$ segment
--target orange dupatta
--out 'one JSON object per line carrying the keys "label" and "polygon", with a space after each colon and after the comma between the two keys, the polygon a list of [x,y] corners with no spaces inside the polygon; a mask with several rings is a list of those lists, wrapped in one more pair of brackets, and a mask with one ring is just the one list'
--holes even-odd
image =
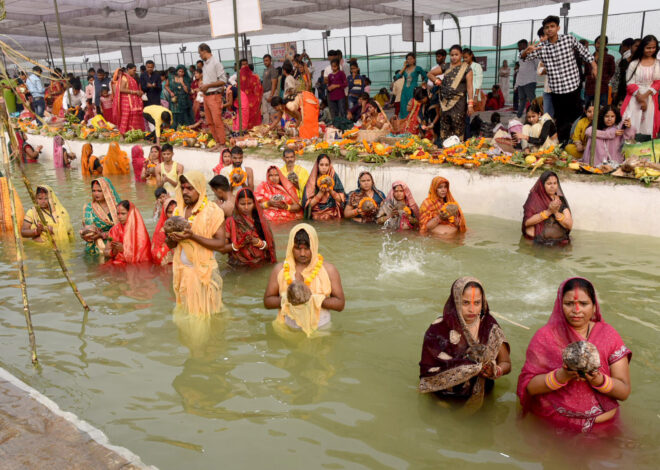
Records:
{"label": "orange dupatta", "polygon": [[[465,222],[465,218],[460,206],[453,197],[451,193],[449,181],[446,178],[439,176],[433,178],[429,191],[429,194],[422,204],[420,210],[420,233],[424,235],[428,231],[427,226],[428,222],[442,211],[445,204],[452,203],[458,207],[459,216],[456,216],[458,224],[458,228],[460,232],[465,232],[467,228]],[[447,185],[447,194],[444,202],[439,198],[437,194],[438,187],[444,183]],[[451,225],[455,225],[448,220],[441,220],[440,224]]]}
{"label": "orange dupatta", "polygon": [[107,154],[103,157],[101,161],[103,168],[103,175],[105,176],[119,174],[130,174],[130,162],[128,158],[127,153],[121,150],[117,142],[111,142]]}
{"label": "orange dupatta", "polygon": [[93,151],[92,145],[89,143],[85,143],[82,148],[81,157],[81,168],[83,177],[89,176],[96,177],[102,175],[102,171],[94,170],[94,162],[99,158],[91,154]]}
{"label": "orange dupatta", "polygon": [[[278,195],[284,196],[284,202],[290,205],[294,204],[300,204],[298,195],[298,191],[293,184],[286,178],[278,167],[272,165],[267,169],[266,180],[259,184],[254,193],[258,203],[263,203],[271,200],[273,196]],[[296,213],[283,209],[269,207],[263,210],[264,215],[269,221],[277,223],[291,221],[303,218],[302,209]],[[280,180],[280,184],[276,185],[272,184],[268,179],[268,173],[273,169],[277,170]]]}

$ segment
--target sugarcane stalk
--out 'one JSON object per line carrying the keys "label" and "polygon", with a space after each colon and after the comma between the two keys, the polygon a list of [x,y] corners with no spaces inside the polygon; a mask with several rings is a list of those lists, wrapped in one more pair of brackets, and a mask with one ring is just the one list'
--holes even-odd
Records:
{"label": "sugarcane stalk", "polygon": [[31,360],[34,365],[38,363],[36,348],[36,341],[32,325],[24,267],[24,249],[21,237],[19,231],[18,221],[16,216],[17,212],[16,192],[11,181],[9,157],[6,144],[4,123],[0,128],[0,145],[2,148],[6,177],[8,185],[14,236],[17,248],[17,252],[16,256],[23,303],[23,310],[27,326],[29,341],[31,352]]}
{"label": "sugarcane stalk", "polygon": [[[21,172],[24,184],[36,210],[37,214],[42,225],[47,228],[41,233],[45,233],[47,238],[56,257],[63,273],[74,294],[85,310],[89,310],[89,307],[81,295],[75,283],[72,279],[69,271],[53,236],[48,229],[48,225],[42,210],[39,206],[36,199],[36,195],[33,190],[31,183],[25,172],[23,166],[19,165],[20,172]],[[0,99],[0,120],[3,126],[7,129],[9,134],[11,134],[11,126],[9,122],[4,100]]]}

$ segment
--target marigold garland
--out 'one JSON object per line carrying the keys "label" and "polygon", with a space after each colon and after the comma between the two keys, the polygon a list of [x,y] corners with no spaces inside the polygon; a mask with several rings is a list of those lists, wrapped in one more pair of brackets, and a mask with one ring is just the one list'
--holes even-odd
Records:
{"label": "marigold garland", "polygon": [[[229,175],[229,179],[232,185],[232,187],[240,187],[245,183],[247,178],[247,174],[242,168],[238,167],[233,169],[232,170]],[[238,182],[234,182],[234,177],[236,174],[241,175],[242,179]]]}
{"label": "marigold garland", "polygon": [[[193,212],[190,217],[186,219],[192,224],[197,215],[208,205],[208,198],[205,196],[201,204],[197,210],[193,211]],[[180,216],[182,215],[180,209],[177,207],[172,215],[176,216]]]}
{"label": "marigold garland", "polygon": [[[323,264],[324,260],[322,255],[318,253],[318,260],[310,276],[304,279],[304,283],[309,287],[314,279],[316,278]],[[292,284],[293,280],[290,275],[290,267],[288,261],[285,261],[283,265],[284,277],[287,284],[288,285]]]}
{"label": "marigold garland", "polygon": [[375,208],[378,208],[378,205],[374,199],[369,197],[363,197],[365,198],[361,199],[358,205],[358,210],[361,214],[363,212],[362,210],[362,206],[367,202],[371,202]]}
{"label": "marigold garland", "polygon": [[[321,175],[317,180],[317,186],[320,190],[321,189],[325,187],[329,189],[329,190],[333,190],[334,188],[334,179],[332,178],[328,175]],[[326,178],[330,180],[330,183],[325,183],[323,182]]]}

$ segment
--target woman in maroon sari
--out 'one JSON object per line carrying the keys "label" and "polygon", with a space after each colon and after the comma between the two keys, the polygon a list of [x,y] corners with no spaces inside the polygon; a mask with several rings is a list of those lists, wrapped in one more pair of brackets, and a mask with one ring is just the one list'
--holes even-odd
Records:
{"label": "woman in maroon sari", "polygon": [[264,216],[253,192],[248,188],[243,188],[236,194],[233,216],[227,219],[226,226],[227,242],[223,251],[229,254],[228,263],[234,267],[242,266],[255,267],[265,264],[277,262],[275,246],[271,230],[267,220]]}
{"label": "woman in maroon sari", "polygon": [[121,68],[116,70],[112,81],[114,85],[113,96],[113,118],[118,127],[119,133],[124,134],[130,130],[144,130],[143,105],[141,97],[143,93],[135,77],[137,67],[133,64],[128,64],[124,73]]}
{"label": "woman in maroon sari", "polygon": [[495,319],[491,316],[482,283],[475,278],[463,277],[453,283],[450,295],[444,306],[443,315],[434,321],[426,331],[420,364],[420,377],[419,392],[424,393],[434,392],[439,396],[467,399],[466,405],[473,410],[480,407],[485,393],[493,388],[495,380],[511,371],[510,349],[503,332]]}
{"label": "woman in maroon sari", "polygon": [[247,128],[248,130],[256,126],[261,124],[262,119],[261,112],[261,108],[263,89],[261,82],[258,76],[253,73],[247,64],[240,69],[240,80],[241,91],[244,91],[247,96],[249,105],[249,111]]}
{"label": "woman in maroon sari", "polygon": [[522,231],[525,238],[547,246],[560,245],[567,245],[570,241],[569,235],[573,224],[572,215],[567,201],[564,196],[557,174],[547,169],[539,178],[532,188],[524,205],[524,216],[522,226]]}
{"label": "woman in maroon sari", "polygon": [[[629,365],[632,354],[615,329],[603,321],[593,285],[588,280],[581,278],[572,278],[563,282],[559,287],[553,311],[547,324],[534,335],[527,349],[526,360],[518,380],[517,392],[523,408],[523,413],[531,412],[557,427],[583,433],[612,430],[617,422],[619,402],[627,398],[631,391]],[[595,372],[579,375],[577,371],[569,370],[564,362],[562,354],[567,345],[579,341],[587,341],[597,348],[601,366]]]}

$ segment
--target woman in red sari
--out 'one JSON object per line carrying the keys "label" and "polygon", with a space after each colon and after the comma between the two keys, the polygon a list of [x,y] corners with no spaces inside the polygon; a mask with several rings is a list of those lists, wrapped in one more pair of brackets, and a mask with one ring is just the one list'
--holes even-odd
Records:
{"label": "woman in red sari", "polygon": [[228,264],[234,267],[244,266],[249,267],[256,267],[264,264],[277,262],[274,240],[267,220],[264,216],[253,192],[247,188],[243,188],[236,195],[233,216],[227,219],[226,226],[227,242],[223,251],[229,254]]}
{"label": "woman in red sari", "polygon": [[223,168],[226,167],[231,166],[231,150],[228,148],[224,148],[221,152],[219,163],[216,167],[214,167],[213,171],[215,175],[220,175]]}
{"label": "woman in red sari", "polygon": [[113,77],[114,90],[113,97],[113,118],[118,127],[119,133],[124,134],[130,130],[144,130],[143,105],[141,97],[143,93],[135,77],[136,73],[136,66],[128,63],[125,74],[121,69],[117,69]]}
{"label": "woman in red sari", "polygon": [[146,181],[142,179],[142,173],[145,165],[145,161],[143,149],[140,145],[134,145],[131,150],[132,164],[134,172],[135,182],[143,182]]}
{"label": "woman in red sari", "polygon": [[449,181],[443,177],[437,176],[432,181],[429,191],[428,198],[423,201],[420,211],[420,233],[441,236],[449,236],[457,234],[459,232],[465,232],[467,228],[464,215],[459,205],[453,197],[449,188]]}
{"label": "woman in red sari", "polygon": [[429,99],[428,94],[423,88],[417,88],[414,93],[414,97],[408,104],[408,114],[406,118],[403,122],[402,128],[400,130],[401,133],[407,133],[416,135],[420,133],[420,126],[421,122],[420,117],[420,112],[424,104],[428,102]]}
{"label": "woman in red sari", "polygon": [[117,206],[117,216],[118,222],[110,229],[104,251],[104,254],[109,263],[117,265],[134,264],[151,261],[150,241],[148,232],[141,215],[135,206],[127,200],[123,200]]}
{"label": "woman in red sari", "polygon": [[167,236],[164,231],[164,225],[167,219],[171,217],[176,207],[176,200],[172,198],[168,198],[163,203],[161,213],[152,238],[151,249],[151,253],[154,264],[163,265],[172,264],[173,258],[172,252],[166,243]]}
{"label": "woman in red sari", "polygon": [[[618,418],[619,401],[627,400],[631,389],[629,366],[632,353],[625,345],[617,331],[603,320],[593,285],[585,278],[572,278],[563,282],[559,287],[553,311],[547,324],[536,332],[527,349],[526,360],[518,380],[517,393],[523,408],[523,413],[531,412],[558,428],[585,433],[615,431]],[[597,349],[601,367],[594,371],[580,373],[567,368],[562,354],[567,345],[579,341],[588,341]]]}
{"label": "woman in red sari", "polygon": [[264,215],[271,223],[279,223],[302,219],[303,215],[301,206],[299,202],[298,192],[294,185],[284,176],[277,166],[273,165],[268,168],[267,173],[267,179],[258,185],[255,192],[258,204],[262,207]]}
{"label": "woman in red sari", "polygon": [[258,76],[253,73],[247,64],[240,69],[240,81],[241,91],[244,91],[247,96],[249,105],[249,109],[247,129],[250,129],[261,124],[262,119],[261,112],[261,108],[263,89],[261,82]]}

